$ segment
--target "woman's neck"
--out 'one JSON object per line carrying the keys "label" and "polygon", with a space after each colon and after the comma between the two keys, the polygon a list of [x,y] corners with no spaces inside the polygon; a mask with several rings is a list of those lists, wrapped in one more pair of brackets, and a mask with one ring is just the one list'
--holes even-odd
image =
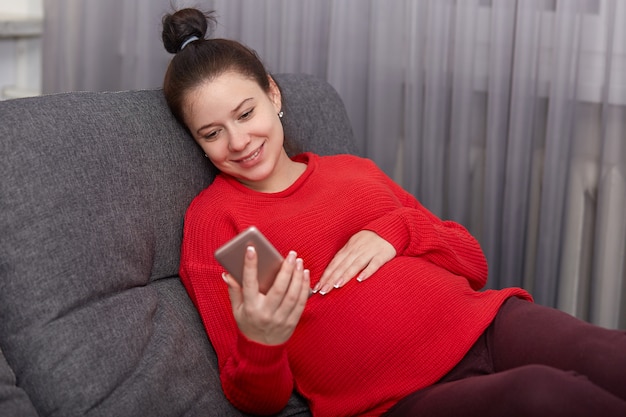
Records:
{"label": "woman's neck", "polygon": [[247,187],[259,192],[268,193],[277,193],[285,190],[295,183],[302,174],[306,171],[307,165],[302,162],[296,162],[289,158],[285,151],[282,152],[271,176],[264,181],[253,183],[242,183]]}

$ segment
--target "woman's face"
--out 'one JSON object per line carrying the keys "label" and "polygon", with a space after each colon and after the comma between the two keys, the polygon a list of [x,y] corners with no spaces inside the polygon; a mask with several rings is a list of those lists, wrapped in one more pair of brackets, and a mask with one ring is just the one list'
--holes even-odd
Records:
{"label": "woman's face", "polygon": [[204,83],[191,92],[185,100],[185,121],[194,138],[214,165],[221,171],[232,176],[251,188],[261,191],[268,191],[274,189],[274,185],[280,182],[279,174],[281,166],[286,164],[289,160],[283,148],[284,134],[278,113],[281,108],[280,90],[270,77],[270,91],[266,93],[256,82],[235,72],[227,72],[208,82]]}

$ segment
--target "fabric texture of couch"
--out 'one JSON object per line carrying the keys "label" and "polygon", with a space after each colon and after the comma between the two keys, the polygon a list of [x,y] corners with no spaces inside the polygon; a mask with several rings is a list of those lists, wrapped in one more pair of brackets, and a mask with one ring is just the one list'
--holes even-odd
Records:
{"label": "fabric texture of couch", "polygon": [[[225,399],[220,386],[216,358],[196,312],[177,276],[183,215],[192,198],[210,183],[215,173],[201,151],[169,113],[160,90],[101,93],[82,92],[0,101],[0,379],[0,416],[241,416]],[[280,74],[275,77],[283,91],[285,136],[300,139],[299,148],[323,154],[357,153],[348,118],[340,98],[328,83],[305,74]],[[295,393],[281,416],[310,415],[304,401]]]}

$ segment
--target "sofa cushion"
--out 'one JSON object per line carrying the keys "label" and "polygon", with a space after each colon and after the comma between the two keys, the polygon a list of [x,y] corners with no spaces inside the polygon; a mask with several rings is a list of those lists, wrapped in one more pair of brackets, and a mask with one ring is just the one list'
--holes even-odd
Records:
{"label": "sofa cushion", "polygon": [[[197,314],[177,276],[183,214],[191,199],[212,180],[212,169],[200,150],[171,116],[159,90],[109,93],[70,93],[1,102],[0,153],[3,161],[0,167],[0,346],[17,381],[19,392],[25,392],[40,415],[76,416],[80,415],[125,416],[239,415],[221,393],[216,359]],[[323,154],[355,151],[345,112],[333,89],[310,76],[285,75],[276,77],[285,94],[285,135],[305,139],[297,145]],[[304,402],[295,394],[283,415],[307,414]]]}
{"label": "sofa cushion", "polygon": [[0,350],[0,415],[5,416],[34,417],[38,416],[37,412],[31,402],[26,393],[16,385],[16,379],[12,370],[6,361]]}

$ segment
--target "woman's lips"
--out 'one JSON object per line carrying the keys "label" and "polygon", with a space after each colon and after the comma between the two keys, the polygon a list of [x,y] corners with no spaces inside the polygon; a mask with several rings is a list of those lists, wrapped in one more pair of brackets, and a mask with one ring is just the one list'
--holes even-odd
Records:
{"label": "woman's lips", "polygon": [[265,142],[262,145],[253,152],[247,156],[243,158],[235,160],[237,163],[245,165],[249,164],[259,158],[264,147]]}

